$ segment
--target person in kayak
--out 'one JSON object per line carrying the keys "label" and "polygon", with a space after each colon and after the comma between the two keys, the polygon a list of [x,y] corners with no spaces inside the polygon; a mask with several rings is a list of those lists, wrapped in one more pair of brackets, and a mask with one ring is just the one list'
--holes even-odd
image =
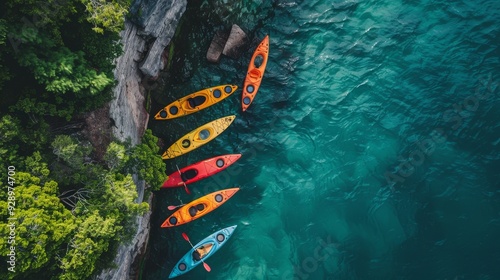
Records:
{"label": "person in kayak", "polygon": [[193,258],[195,261],[199,261],[209,253],[212,248],[213,244],[211,243],[210,243],[206,245],[202,245],[194,250],[192,256],[193,254]]}
{"label": "person in kayak", "polygon": [[204,210],[205,206],[201,203],[194,206],[191,206],[188,211],[192,218],[193,217],[198,213],[196,212],[200,211]]}

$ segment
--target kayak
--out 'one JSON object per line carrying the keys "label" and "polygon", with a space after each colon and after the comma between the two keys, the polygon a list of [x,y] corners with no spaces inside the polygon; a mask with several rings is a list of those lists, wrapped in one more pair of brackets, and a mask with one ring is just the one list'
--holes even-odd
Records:
{"label": "kayak", "polygon": [[166,106],[155,115],[155,120],[164,120],[176,118],[188,115],[202,110],[223,100],[235,92],[238,87],[239,86],[226,84],[204,89],[181,98],[173,102]]}
{"label": "kayak", "polygon": [[227,154],[206,159],[190,165],[170,174],[163,184],[161,188],[170,188],[184,186],[184,184],[188,184],[193,183],[206,178],[220,172],[228,167],[237,161],[241,156],[241,154]]}
{"label": "kayak", "polygon": [[231,198],[240,188],[230,188],[214,192],[194,200],[191,202],[181,207],[165,220],[161,226],[163,228],[168,227],[172,227],[188,223],[205,215],[210,212],[214,210]]}
{"label": "kayak", "polygon": [[189,152],[209,142],[215,138],[220,134],[233,122],[236,117],[234,114],[229,116],[223,117],[203,125],[188,133],[182,137],[173,144],[163,153],[162,158],[165,159],[171,159]]}
{"label": "kayak", "polygon": [[208,236],[198,243],[180,259],[171,272],[169,276],[169,279],[179,276],[191,270],[214,254],[218,250],[223,246],[232,235],[234,231],[237,226],[235,225],[220,230]]}
{"label": "kayak", "polygon": [[[269,37],[267,34],[254,52],[249,65],[246,78],[245,78],[242,96],[242,110],[245,111],[249,107],[257,93],[259,88],[267,65],[269,50]],[[257,66],[255,62],[258,57],[262,62]]]}

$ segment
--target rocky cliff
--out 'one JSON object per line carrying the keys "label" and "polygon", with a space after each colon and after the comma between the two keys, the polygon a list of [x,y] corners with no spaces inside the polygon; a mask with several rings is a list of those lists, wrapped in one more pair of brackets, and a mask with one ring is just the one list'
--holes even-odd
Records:
{"label": "rocky cliff", "polygon": [[[113,133],[116,138],[123,141],[129,139],[133,145],[138,144],[147,126],[149,115],[145,108],[145,92],[141,82],[142,78],[155,77],[163,67],[161,58],[164,48],[168,45],[174,34],[179,20],[186,9],[187,0],[135,0],[131,8],[132,20],[125,23],[125,27],[122,33],[123,54],[116,60],[115,77],[118,83],[114,91],[114,99],[110,104],[110,116],[114,121]],[[150,212],[142,217],[137,217],[137,232],[132,242],[121,246],[115,259],[118,268],[103,271],[96,279],[114,279],[119,280],[136,278],[137,267],[140,263],[139,259],[145,252],[149,235],[149,221],[151,213]],[[134,176],[139,196],[137,201],[143,201],[145,184]]]}

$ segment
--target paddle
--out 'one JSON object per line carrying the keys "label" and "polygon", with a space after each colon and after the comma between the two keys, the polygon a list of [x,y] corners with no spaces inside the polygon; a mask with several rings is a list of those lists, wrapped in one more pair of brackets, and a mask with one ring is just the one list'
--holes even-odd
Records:
{"label": "paddle", "polygon": [[186,204],[183,204],[175,206],[172,205],[167,207],[169,211],[170,210],[173,210],[177,208],[185,205]]}
{"label": "paddle", "polygon": [[[184,188],[185,186],[185,191],[189,194],[191,194],[188,188],[187,187],[187,186],[184,182],[183,180]],[[178,171],[181,176],[182,174],[178,166],[176,165]],[[182,181],[182,178],[181,179]]]}
{"label": "paddle", "polygon": [[[187,241],[188,241],[192,248],[194,249],[194,247],[190,241],[186,233],[182,233],[183,238]],[[210,272],[211,270],[211,269],[208,264],[206,264],[203,260],[199,259],[202,261],[203,265],[207,272]]]}

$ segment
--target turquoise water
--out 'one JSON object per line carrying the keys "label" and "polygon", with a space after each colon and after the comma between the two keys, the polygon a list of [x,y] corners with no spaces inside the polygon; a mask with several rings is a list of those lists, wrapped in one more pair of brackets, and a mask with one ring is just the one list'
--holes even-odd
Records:
{"label": "turquoise water", "polygon": [[[240,108],[240,89],[230,98],[197,114],[166,122],[150,121],[150,126],[167,146],[196,127],[224,115],[236,114],[237,118],[230,128],[215,140],[191,153],[167,162],[168,173],[202,159],[225,153],[241,153],[243,158],[224,172],[191,185],[192,196],[180,189],[159,191],[151,224],[152,232],[143,279],[166,279],[173,266],[191,247],[180,236],[185,231],[194,243],[223,227],[238,225],[234,235],[224,247],[207,261],[213,270],[207,274],[201,265],[180,279],[500,279],[500,106],[500,2],[494,0],[462,1],[286,1],[282,0],[221,4],[191,1],[176,41],[176,56],[169,74],[162,78],[169,85],[154,96],[153,115],[164,105],[191,92],[218,84],[233,83],[241,87],[251,54],[264,35],[270,34],[270,55],[264,81],[252,106],[243,114]],[[213,191],[234,186],[242,188],[231,200],[213,212],[191,223],[171,229],[158,228],[170,213],[166,206],[184,203]],[[205,62],[206,51],[215,31],[234,22],[248,31],[250,45],[239,60],[223,58],[218,65]]]}

